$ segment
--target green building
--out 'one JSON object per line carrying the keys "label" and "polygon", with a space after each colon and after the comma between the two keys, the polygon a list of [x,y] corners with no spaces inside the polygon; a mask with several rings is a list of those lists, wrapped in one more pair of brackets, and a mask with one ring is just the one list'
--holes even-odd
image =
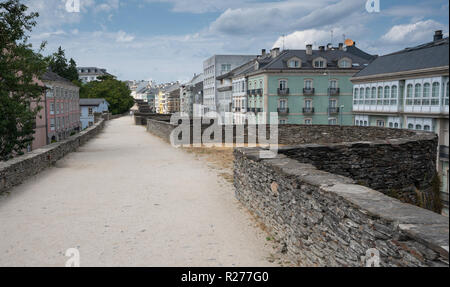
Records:
{"label": "green building", "polygon": [[281,52],[276,48],[271,51],[269,57],[263,55],[257,58],[251,71],[247,71],[245,78],[240,74],[234,76],[232,81],[244,81],[246,88],[246,98],[242,100],[241,89],[234,99],[233,104],[246,112],[266,112],[269,121],[270,112],[278,112],[280,124],[333,124],[352,125],[354,121],[352,112],[353,88],[350,78],[370,63],[375,57],[364,52],[354,46],[348,47],[340,43],[338,47],[322,46],[317,50],[312,50],[312,45],[307,45],[307,50],[285,50]]}

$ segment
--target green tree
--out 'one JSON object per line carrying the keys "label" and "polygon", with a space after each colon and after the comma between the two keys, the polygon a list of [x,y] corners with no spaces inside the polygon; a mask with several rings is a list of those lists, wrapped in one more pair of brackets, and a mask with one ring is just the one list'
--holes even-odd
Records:
{"label": "green tree", "polygon": [[129,110],[134,104],[134,100],[132,96],[131,97],[131,92],[126,83],[116,80],[113,76],[106,75],[98,78],[99,81],[93,81],[81,86],[80,91],[80,98],[103,98],[107,100],[110,105],[108,110],[113,114],[121,114],[129,111]]}
{"label": "green tree", "polygon": [[71,81],[78,81],[78,73],[76,67],[76,62],[72,58],[68,61],[65,54],[65,49],[64,51],[60,46],[57,51],[50,56],[46,58],[48,65],[52,71],[60,76],[65,78]]}
{"label": "green tree", "polygon": [[41,108],[39,103],[45,88],[37,83],[36,79],[40,77],[46,70],[46,63],[40,52],[44,47],[43,43],[38,53],[34,52],[28,40],[27,32],[31,31],[36,24],[37,13],[27,13],[28,7],[19,0],[0,1],[0,160],[7,160],[16,154],[21,154],[33,140],[35,122],[37,114]]}

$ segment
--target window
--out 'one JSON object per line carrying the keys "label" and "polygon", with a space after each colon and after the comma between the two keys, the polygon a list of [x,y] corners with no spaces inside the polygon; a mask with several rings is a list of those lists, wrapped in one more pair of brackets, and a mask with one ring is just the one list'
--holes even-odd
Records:
{"label": "window", "polygon": [[329,88],[334,89],[336,89],[338,85],[337,80],[331,80],[329,83]]}
{"label": "window", "polygon": [[279,83],[279,89],[282,90],[286,90],[287,88],[287,80],[280,80]]}
{"label": "window", "polygon": [[337,123],[337,119],[335,118],[330,118],[328,122],[329,122],[329,125],[336,125]]}
{"label": "window", "polygon": [[312,89],[312,80],[305,80],[305,89],[310,90]]}
{"label": "window", "polygon": [[429,83],[425,83],[423,87],[423,96],[422,105],[428,106],[429,104],[430,106],[430,85]]}
{"label": "window", "polygon": [[346,59],[342,60],[340,62],[340,68],[347,68],[351,67],[350,61]]}
{"label": "window", "polygon": [[358,126],[359,126],[359,122],[361,122],[359,120],[355,120],[355,125]]}
{"label": "window", "polygon": [[383,120],[377,120],[376,124],[377,124],[378,127],[384,127],[385,125],[385,121]]}
{"label": "window", "polygon": [[439,104],[439,95],[440,83],[438,82],[434,82],[432,86],[432,94],[431,105],[434,106],[438,106]]}
{"label": "window", "polygon": [[364,104],[364,96],[365,98],[364,93],[364,89],[362,88],[360,88],[359,93],[360,93],[359,102],[360,105]]}
{"label": "window", "polygon": [[390,104],[393,105],[397,105],[398,94],[398,90],[396,85],[394,85],[393,87],[392,85],[391,92],[391,100]]}
{"label": "window", "polygon": [[325,60],[323,59],[318,59],[314,61],[314,67],[317,68],[325,68],[326,66]]}
{"label": "window", "polygon": [[389,128],[393,128],[394,127],[394,123],[393,122],[389,122]]}
{"label": "window", "polygon": [[94,108],[90,107],[88,109],[88,115],[91,116],[93,115],[93,109]]}
{"label": "window", "polygon": [[305,101],[305,108],[310,109],[312,106],[312,100],[308,99],[306,100]]}
{"label": "window", "polygon": [[290,60],[288,65],[290,69],[291,68],[299,68],[300,66],[300,61],[298,60]]}
{"label": "window", "polygon": [[365,95],[365,102],[364,100],[365,105],[369,105],[370,103],[370,98],[369,100],[370,96],[370,88],[366,88]]}
{"label": "window", "polygon": [[408,124],[408,129],[414,129],[414,125],[412,124]]}
{"label": "window", "polygon": [[376,105],[376,93],[377,89],[374,87],[373,86],[371,96],[370,105]]}
{"label": "window", "polygon": [[413,99],[412,101],[413,95],[413,86],[412,84],[408,84],[407,86],[406,97],[406,105],[412,105],[413,103]]}
{"label": "window", "polygon": [[305,119],[304,123],[306,124],[304,125],[311,125],[312,123],[312,119]]}
{"label": "window", "polygon": [[414,105],[420,105],[422,104],[421,99],[422,97],[421,84],[416,84],[415,86],[414,101]]}
{"label": "window", "polygon": [[446,86],[446,90],[444,100],[444,105],[448,106],[449,104],[449,82],[447,82]]}
{"label": "window", "polygon": [[337,100],[335,99],[331,99],[329,102],[330,109],[331,108],[336,108],[337,106]]}
{"label": "window", "polygon": [[54,131],[55,129],[55,120],[53,117],[50,121],[50,127],[51,131]]}
{"label": "window", "polygon": [[390,103],[390,87],[388,86],[387,85],[384,89],[384,96],[383,105],[389,105]]}
{"label": "window", "polygon": [[279,107],[281,110],[285,110],[287,107],[287,100],[280,100],[279,103]]}
{"label": "window", "polygon": [[54,115],[55,111],[55,106],[53,102],[51,103],[50,104],[50,114],[53,115]]}
{"label": "window", "polygon": [[417,125],[416,126],[416,130],[422,130],[422,126],[419,124]]}
{"label": "window", "polygon": [[383,103],[383,87],[378,87],[377,100],[377,105],[382,105]]}
{"label": "window", "polygon": [[282,119],[280,119],[279,122],[279,124],[286,124],[286,120]]}
{"label": "window", "polygon": [[424,125],[424,129],[423,127],[424,131],[430,131],[431,129],[432,128],[428,125]]}

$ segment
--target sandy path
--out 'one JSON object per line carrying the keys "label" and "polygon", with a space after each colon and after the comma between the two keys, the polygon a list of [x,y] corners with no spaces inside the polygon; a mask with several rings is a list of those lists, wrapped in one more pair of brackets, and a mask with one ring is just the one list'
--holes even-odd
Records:
{"label": "sandy path", "polygon": [[131,118],[127,117],[109,122],[104,132],[81,148],[78,152],[69,155],[51,168],[10,191],[10,195],[0,199],[0,266],[64,266],[67,259],[64,254],[68,248],[79,248],[82,266],[272,266],[268,259],[274,251],[272,245],[266,241],[266,234],[260,230],[234,197],[232,185],[219,177],[218,172],[208,168],[204,161],[195,159],[194,155],[173,148],[159,139],[145,132],[143,127],[133,125]]}

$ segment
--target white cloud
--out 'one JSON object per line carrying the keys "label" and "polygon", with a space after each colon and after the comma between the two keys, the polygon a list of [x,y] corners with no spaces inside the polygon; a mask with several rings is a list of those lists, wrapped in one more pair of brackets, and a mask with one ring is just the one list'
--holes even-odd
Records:
{"label": "white cloud", "polygon": [[382,40],[390,44],[397,44],[408,45],[412,43],[428,42],[432,41],[432,36],[435,30],[448,30],[448,26],[437,22],[433,20],[425,20],[423,21],[419,21],[415,23],[407,24],[396,25],[391,28],[388,32],[381,37]]}
{"label": "white cloud", "polygon": [[135,38],[134,36],[130,35],[125,32],[121,30],[117,34],[116,41],[119,42],[124,42],[124,43],[128,42],[132,42]]}

